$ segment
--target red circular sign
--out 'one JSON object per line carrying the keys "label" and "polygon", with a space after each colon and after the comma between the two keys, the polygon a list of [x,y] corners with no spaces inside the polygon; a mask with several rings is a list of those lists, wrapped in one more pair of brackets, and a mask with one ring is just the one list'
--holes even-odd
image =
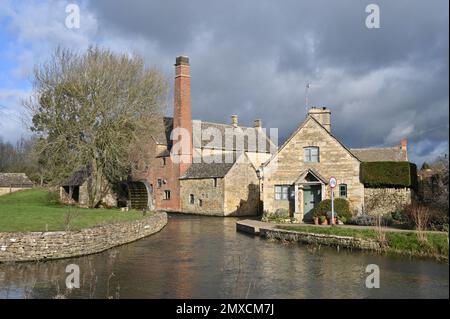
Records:
{"label": "red circular sign", "polygon": [[335,177],[330,177],[329,182],[331,188],[335,188],[337,184],[337,181]]}

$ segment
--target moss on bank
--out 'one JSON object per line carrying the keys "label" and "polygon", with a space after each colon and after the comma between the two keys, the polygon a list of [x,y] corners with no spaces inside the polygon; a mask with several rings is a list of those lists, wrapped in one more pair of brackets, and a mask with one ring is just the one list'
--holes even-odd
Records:
{"label": "moss on bank", "polygon": [[443,232],[442,233],[434,232],[428,232],[424,234],[425,240],[420,240],[418,234],[413,231],[404,231],[400,232],[394,231],[384,231],[380,232],[374,229],[364,229],[346,228],[337,226],[331,227],[299,226],[285,226],[283,225],[276,228],[292,231],[308,233],[325,234],[332,235],[353,237],[373,240],[378,241],[383,241],[383,251],[390,253],[398,253],[406,255],[415,256],[433,257],[439,260],[448,260],[449,254],[449,249],[448,234]]}

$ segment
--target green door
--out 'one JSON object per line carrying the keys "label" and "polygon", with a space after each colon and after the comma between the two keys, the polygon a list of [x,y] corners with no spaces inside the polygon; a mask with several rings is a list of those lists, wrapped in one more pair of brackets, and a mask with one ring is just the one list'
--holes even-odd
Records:
{"label": "green door", "polygon": [[320,202],[321,198],[321,185],[312,185],[308,186],[305,186],[303,191],[304,197],[304,221],[312,221],[313,219],[313,210],[316,205]]}

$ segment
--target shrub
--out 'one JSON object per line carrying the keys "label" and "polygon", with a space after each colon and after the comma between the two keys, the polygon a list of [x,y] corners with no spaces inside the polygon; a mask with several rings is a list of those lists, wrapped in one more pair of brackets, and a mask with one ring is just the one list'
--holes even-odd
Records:
{"label": "shrub", "polygon": [[[337,198],[335,199],[334,200],[334,209],[337,214],[339,218],[345,217],[348,221],[352,216],[349,206],[349,202],[345,199],[341,198]],[[331,200],[329,199],[325,199],[320,202],[314,209],[313,213],[314,217],[326,216],[327,212],[331,212]]]}
{"label": "shrub", "polygon": [[380,161],[382,162],[362,162],[360,165],[360,180],[365,186],[372,187],[410,187],[417,190],[417,168],[415,164],[408,162]]}
{"label": "shrub", "polygon": [[276,218],[286,218],[284,219],[290,218],[289,213],[289,211],[287,209],[281,208],[279,209],[278,209],[274,212],[273,217]]}
{"label": "shrub", "polygon": [[393,221],[400,222],[404,221],[403,220],[403,216],[402,211],[398,210],[395,211],[391,213],[391,218],[392,216]]}
{"label": "shrub", "polygon": [[392,217],[391,217],[387,214],[383,216],[381,216],[381,221],[379,216],[373,215],[364,214],[358,216],[352,217],[349,221],[348,219],[348,224],[350,224],[362,226],[390,226],[392,223]]}

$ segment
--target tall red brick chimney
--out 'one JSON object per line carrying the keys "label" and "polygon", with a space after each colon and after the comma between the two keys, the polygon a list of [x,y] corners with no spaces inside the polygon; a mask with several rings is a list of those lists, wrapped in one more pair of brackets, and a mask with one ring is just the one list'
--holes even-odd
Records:
{"label": "tall red brick chimney", "polygon": [[179,166],[179,172],[180,176],[183,175],[192,162],[192,122],[191,107],[190,84],[190,71],[189,58],[186,56],[179,56],[176,58],[175,69],[174,105],[173,122],[173,128],[181,128],[188,133],[188,141],[182,141],[182,137],[174,136],[173,143],[180,142],[184,145],[189,145],[189,147],[183,147],[178,154],[180,155],[181,162]]}

